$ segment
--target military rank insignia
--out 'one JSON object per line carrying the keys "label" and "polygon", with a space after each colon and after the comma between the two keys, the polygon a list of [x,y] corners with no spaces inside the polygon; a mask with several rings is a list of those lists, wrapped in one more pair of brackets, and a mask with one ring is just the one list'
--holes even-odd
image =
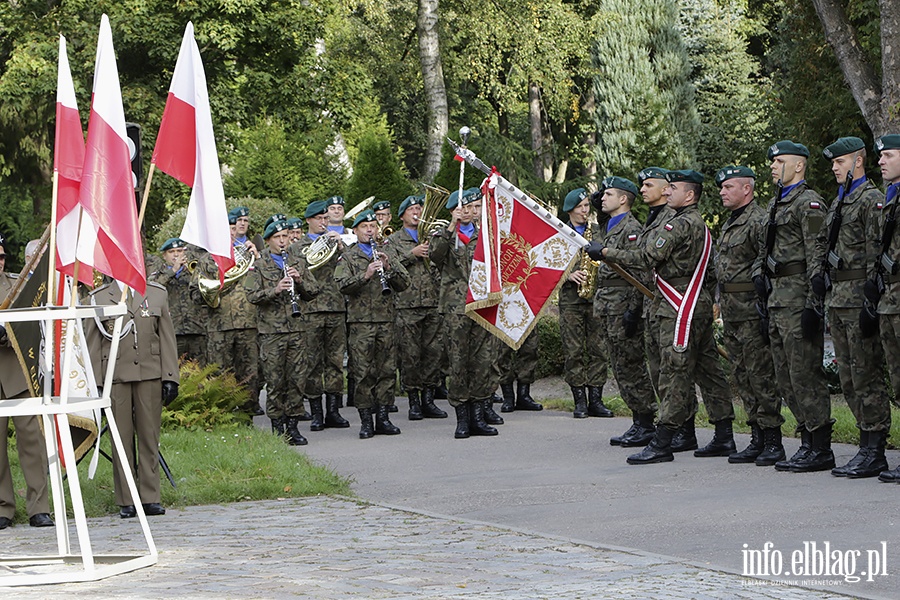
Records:
{"label": "military rank insignia", "polygon": [[145,298],[142,303],[140,309],[140,316],[144,318],[150,317],[149,306],[148,300]]}

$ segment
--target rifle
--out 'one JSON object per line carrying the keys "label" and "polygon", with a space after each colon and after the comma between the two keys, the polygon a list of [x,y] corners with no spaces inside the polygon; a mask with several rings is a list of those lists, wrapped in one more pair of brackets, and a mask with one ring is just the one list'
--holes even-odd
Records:
{"label": "rifle", "polygon": [[821,283],[813,285],[813,291],[820,300],[824,302],[825,293],[833,288],[831,274],[832,270],[839,270],[843,268],[844,262],[842,258],[838,256],[835,250],[837,244],[842,223],[842,208],[854,180],[852,166],[839,190],[839,194],[834,209],[833,216],[828,235],[828,247],[822,263]]}
{"label": "rifle", "polygon": [[766,345],[770,343],[768,328],[769,322],[768,299],[772,291],[771,278],[778,273],[779,263],[772,256],[775,241],[777,225],[776,217],[777,205],[781,198],[784,186],[783,181],[784,172],[776,184],[776,193],[770,209],[766,228],[765,249],[765,259],[763,265],[763,272],[754,281],[758,297],[756,308],[760,318],[760,332]]}
{"label": "rifle", "polygon": [[900,264],[891,258],[889,252],[893,236],[897,226],[896,210],[897,204],[900,200],[900,195],[894,197],[883,227],[881,242],[881,251],[876,259],[875,265],[876,273],[874,282],[871,280],[867,281],[864,289],[865,293],[867,306],[871,304],[873,311],[877,306],[880,299],[886,289],[885,275],[896,275],[900,270]]}

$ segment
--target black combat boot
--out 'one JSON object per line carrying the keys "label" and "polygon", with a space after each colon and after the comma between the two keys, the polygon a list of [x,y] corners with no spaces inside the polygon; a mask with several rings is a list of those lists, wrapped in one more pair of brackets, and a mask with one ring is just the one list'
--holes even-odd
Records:
{"label": "black combat boot", "polygon": [[747,448],[739,452],[735,452],[729,455],[728,462],[734,464],[755,463],[756,459],[763,452],[764,444],[763,442],[762,429],[755,423],[750,424],[751,432],[751,441]]}
{"label": "black combat boot", "polygon": [[501,412],[503,413],[514,412],[516,408],[516,399],[514,389],[512,383],[501,383],[501,388],[503,400],[501,407]]}
{"label": "black combat boot", "polygon": [[382,435],[397,435],[401,433],[400,429],[393,424],[389,419],[389,405],[378,405],[375,420],[375,433]]}
{"label": "black combat boot", "polygon": [[588,418],[587,405],[587,398],[584,386],[571,386],[572,396],[573,394],[574,406],[573,417],[577,419]]}
{"label": "black combat boot", "polygon": [[409,404],[408,419],[411,421],[423,420],[424,418],[421,405],[420,392],[416,389],[409,389],[408,391]]}
{"label": "black combat boot", "polygon": [[391,401],[392,403],[388,405],[387,406],[387,411],[390,413],[395,413],[399,412],[399,408],[395,405],[393,400]]}
{"label": "black combat boot", "polygon": [[874,477],[887,470],[888,466],[885,455],[885,448],[887,437],[887,432],[881,431],[872,431],[868,433],[867,451],[866,458],[859,466],[847,472],[847,477],[853,479]]}
{"label": "black combat boot", "polygon": [[637,415],[637,427],[631,435],[623,435],[620,445],[623,447],[643,447],[650,443],[656,432],[656,428],[654,424],[655,415],[652,413],[642,413]]}
{"label": "black combat boot", "polygon": [[265,413],[261,407],[258,401],[254,403],[251,399],[244,407],[244,409],[252,418],[258,416],[263,416]]}
{"label": "black combat boot", "polygon": [[848,463],[840,467],[836,467],[831,470],[831,474],[837,477],[844,477],[848,476],[849,471],[856,468],[866,460],[868,453],[868,442],[869,432],[860,430],[860,434],[859,449],[855,456],[851,458]]}
{"label": "black combat boot", "polygon": [[636,413],[633,413],[633,422],[629,429],[624,432],[623,434],[610,438],[609,443],[613,446],[621,446],[623,439],[631,437],[635,433],[639,426],[638,421],[638,417]]}
{"label": "black combat boot", "polygon": [[457,425],[454,436],[457,439],[465,439],[470,437],[469,424],[470,419],[469,414],[469,403],[462,403],[454,407],[457,419]]}
{"label": "black combat boot", "polygon": [[777,471],[791,471],[790,466],[797,461],[805,459],[811,450],[811,434],[806,428],[804,424],[798,424],[797,429],[801,436],[801,445],[792,457],[776,462],[774,466]]}
{"label": "black combat boot", "polygon": [[588,415],[592,417],[610,418],[614,416],[613,412],[605,406],[602,400],[602,388],[595,386],[588,386]]}
{"label": "black combat boot", "polygon": [[835,466],[834,456],[831,447],[832,423],[827,423],[810,433],[810,451],[803,459],[799,459],[791,463],[789,470],[795,473],[815,472],[833,469]]}
{"label": "black combat boot", "polygon": [[435,399],[449,399],[449,392],[446,383],[446,376],[440,378],[439,385],[435,387],[434,394]]}
{"label": "black combat boot", "polygon": [[360,417],[361,425],[359,433],[359,439],[368,439],[373,437],[375,433],[373,423],[372,412],[370,408],[357,408]]}
{"label": "black combat boot", "polygon": [[500,425],[504,424],[504,419],[494,411],[493,406],[495,393],[491,397],[484,401],[484,415],[486,423],[492,425]]}
{"label": "black combat boot", "polygon": [[326,410],[324,422],[326,428],[349,428],[350,424],[347,420],[342,417],[339,411],[339,405],[342,395],[339,393],[326,393]]}
{"label": "black combat boot", "polygon": [[321,396],[317,398],[309,398],[310,410],[312,415],[312,419],[310,423],[310,431],[322,431],[325,427],[322,401]]}
{"label": "black combat boot", "polygon": [[674,432],[666,427],[660,426],[656,428],[655,435],[648,445],[639,453],[631,455],[627,459],[627,463],[633,465],[648,464],[673,461],[674,457],[671,445]]}
{"label": "black combat boot", "polygon": [[285,434],[287,436],[288,444],[292,446],[298,446],[307,445],[308,443],[307,439],[301,435],[298,429],[299,417],[286,417]]}
{"label": "black combat boot", "polygon": [[354,401],[355,387],[355,382],[354,378],[348,375],[347,380],[346,406],[351,407],[355,405]]}
{"label": "black combat boot", "polygon": [[674,432],[671,442],[671,451],[674,453],[683,452],[698,449],[698,444],[695,432],[695,425],[693,417],[692,417]]}
{"label": "black combat boot", "polygon": [[715,423],[715,431],[714,436],[710,442],[704,447],[699,449],[694,452],[694,457],[712,457],[729,456],[737,451],[733,436],[732,419],[724,419]]}
{"label": "black combat boot", "polygon": [[535,411],[541,411],[544,407],[532,399],[530,395],[530,384],[527,383],[517,382],[517,391],[516,410]]}
{"label": "black combat boot", "polygon": [[272,432],[280,436],[284,436],[285,434],[286,419],[283,417],[279,418],[275,418],[271,419]]}
{"label": "black combat boot", "polygon": [[781,461],[785,461],[786,456],[782,441],[782,434],[780,426],[772,428],[762,428],[763,445],[763,449],[755,461],[756,466],[772,466]]}
{"label": "black combat boot", "polygon": [[470,418],[469,429],[471,435],[478,436],[493,436],[498,435],[498,430],[488,424],[485,420],[485,408],[486,400],[475,400],[468,403],[471,405],[469,411]]}
{"label": "black combat boot", "polygon": [[426,418],[447,418],[447,413],[435,405],[434,401],[435,395],[435,387],[429,386],[423,390],[421,398],[422,410],[423,416]]}
{"label": "black combat boot", "polygon": [[900,465],[898,467],[892,470],[886,470],[879,474],[878,479],[883,482],[890,483],[900,483]]}

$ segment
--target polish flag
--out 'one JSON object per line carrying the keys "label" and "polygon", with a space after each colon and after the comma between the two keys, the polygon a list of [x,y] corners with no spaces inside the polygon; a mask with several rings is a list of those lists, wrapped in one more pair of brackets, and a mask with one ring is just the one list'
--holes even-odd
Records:
{"label": "polish flag", "polygon": [[194,34],[193,24],[189,22],[186,27],[155,146],[152,161],[159,169],[192,188],[189,206],[181,235],[181,239],[207,250],[219,267],[220,281],[224,280],[224,273],[234,265],[233,247],[220,169],[214,135],[205,73]]}
{"label": "polish flag", "polygon": [[138,219],[122,99],[109,19],[104,13],[101,20],[96,58],[91,111],[89,120],[86,151],[79,197],[83,213],[76,256],[78,260],[127,285],[143,295],[146,291],[146,275]]}
{"label": "polish flag", "polygon": [[[56,243],[57,259],[57,270],[68,275],[73,276],[78,233],[79,207],[79,192],[85,153],[84,135],[78,111],[74,86],[68,61],[65,38],[60,35],[58,72],[55,142],[54,153],[54,172],[57,176],[57,239]],[[79,272],[79,280],[89,285],[93,285],[90,270],[84,269]]]}

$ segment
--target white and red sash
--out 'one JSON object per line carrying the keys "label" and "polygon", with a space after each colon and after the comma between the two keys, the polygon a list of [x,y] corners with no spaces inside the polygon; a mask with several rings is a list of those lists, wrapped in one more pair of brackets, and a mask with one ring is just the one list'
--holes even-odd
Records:
{"label": "white and red sash", "polygon": [[676,352],[683,352],[687,350],[693,313],[700,295],[711,253],[712,241],[709,229],[705,227],[705,236],[703,252],[684,294],[683,295],[674,287],[657,274],[654,274],[656,284],[663,297],[677,313],[673,347]]}

